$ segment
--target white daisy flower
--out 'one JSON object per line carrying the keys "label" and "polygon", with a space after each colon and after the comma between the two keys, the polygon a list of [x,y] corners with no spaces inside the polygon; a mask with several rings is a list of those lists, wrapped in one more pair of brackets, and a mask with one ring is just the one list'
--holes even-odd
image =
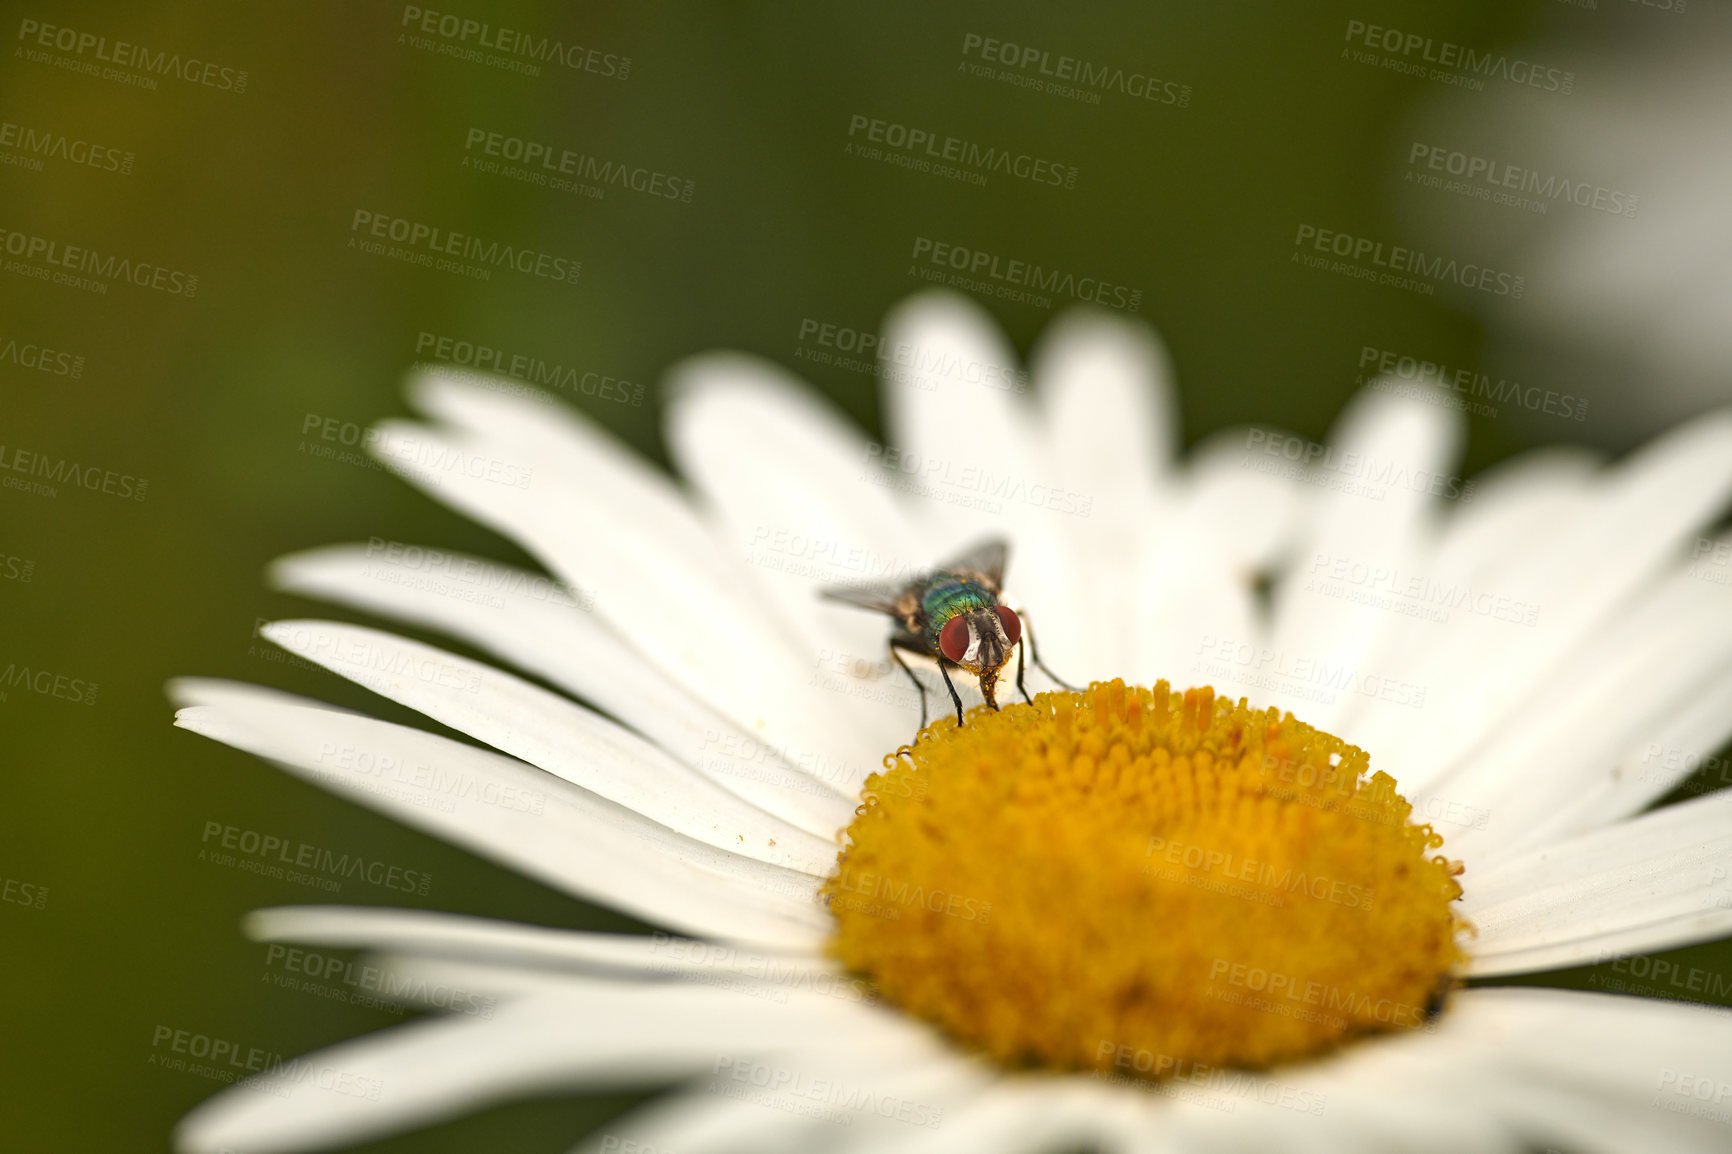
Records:
{"label": "white daisy flower", "polygon": [[[1641,812],[1687,773],[1688,757],[1732,736],[1732,593],[1700,569],[1725,543],[1706,535],[1732,495],[1732,414],[1701,419],[1613,465],[1562,449],[1524,455],[1467,484],[1451,476],[1461,434],[1447,409],[1373,389],[1352,402],[1325,448],[1266,430],[1235,430],[1177,462],[1167,362],[1145,329],[1116,317],[1070,314],[1036,348],[1029,395],[1008,343],[973,304],[926,295],[890,317],[882,398],[893,447],[877,445],[781,369],[736,353],[698,357],[673,373],[668,433],[682,484],[547,400],[438,371],[419,374],[411,393],[428,422],[384,425],[377,451],[408,479],[522,544],[553,577],[380,542],[315,550],[278,563],[277,585],[454,637],[516,672],[357,624],[285,620],[266,632],[287,649],[476,739],[477,746],[257,687],[205,680],[176,682],[177,722],[568,892],[667,929],[653,936],[595,934],[415,911],[317,907],[260,911],[248,927],[262,941],[372,950],[373,989],[442,1012],[321,1051],[216,1095],[182,1123],[182,1150],[270,1152],[350,1144],[548,1089],[675,1088],[583,1144],[599,1152],[962,1150],[1493,1151],[1556,1143],[1577,1150],[1725,1150],[1732,1120],[1732,1016],[1712,1007],[1526,987],[1460,989],[1460,981],[1576,965],[1711,939],[1732,929],[1732,793]],[[935,720],[910,749],[917,695],[884,656],[887,621],[816,597],[822,585],[908,576],[991,534],[1010,540],[1006,598],[1038,628],[1043,658],[1089,691],[1011,695],[957,723],[928,667]]]}

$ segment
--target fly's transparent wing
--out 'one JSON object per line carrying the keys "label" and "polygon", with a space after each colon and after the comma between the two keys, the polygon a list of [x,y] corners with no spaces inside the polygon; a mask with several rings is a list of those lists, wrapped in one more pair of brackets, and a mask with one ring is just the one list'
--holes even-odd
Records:
{"label": "fly's transparent wing", "polygon": [[819,590],[820,598],[886,614],[901,619],[906,615],[908,602],[913,589],[907,581],[898,580],[827,587]]}
{"label": "fly's transparent wing", "polygon": [[1002,538],[994,537],[979,542],[959,556],[951,560],[941,567],[944,571],[976,576],[996,594],[1002,590],[1004,573],[1008,555],[1008,543]]}

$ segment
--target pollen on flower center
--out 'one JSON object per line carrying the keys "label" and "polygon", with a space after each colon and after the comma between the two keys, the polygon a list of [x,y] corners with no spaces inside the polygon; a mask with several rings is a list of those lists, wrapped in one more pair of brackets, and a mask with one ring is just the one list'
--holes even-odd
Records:
{"label": "pollen on flower center", "polygon": [[1043,693],[1033,704],[973,712],[965,726],[941,719],[869,780],[836,872],[822,887],[838,926],[831,948],[845,965],[872,978],[885,998],[1007,1065],[1100,1070],[1158,1078],[1204,1065],[1258,1066],[1320,1052],[1358,1033],[1423,1025],[1459,967],[1456,864],[1427,854],[1443,843],[1430,827],[1409,823],[1410,808],[1386,773],[1369,775],[1367,753],[1292,718],[1216,699],[1212,689],[1130,688],[1117,680],[1082,693]]}

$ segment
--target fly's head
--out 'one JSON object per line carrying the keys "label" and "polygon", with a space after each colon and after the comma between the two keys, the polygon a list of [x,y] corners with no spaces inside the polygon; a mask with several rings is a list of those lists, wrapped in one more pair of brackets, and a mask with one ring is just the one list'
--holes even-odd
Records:
{"label": "fly's head", "polygon": [[1010,652],[1021,638],[1021,622],[1014,611],[1002,604],[958,612],[946,622],[939,633],[939,649],[945,659],[977,676],[986,702],[996,709],[995,688],[999,675],[1008,661]]}

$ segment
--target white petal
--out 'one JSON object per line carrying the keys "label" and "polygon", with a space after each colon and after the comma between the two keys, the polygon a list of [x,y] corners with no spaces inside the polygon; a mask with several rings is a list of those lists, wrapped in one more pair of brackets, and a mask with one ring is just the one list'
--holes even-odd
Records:
{"label": "white petal", "polygon": [[592,901],[697,934],[813,949],[827,931],[827,918],[813,900],[815,884],[808,876],[703,845],[522,762],[403,726],[397,726],[277,692],[234,683],[187,679],[171,683],[171,694],[181,706],[175,724],[274,761],[304,777],[415,827]]}
{"label": "white petal", "polygon": [[1157,494],[1165,488],[1178,431],[1169,357],[1145,324],[1078,307],[1063,314],[1045,329],[1030,358],[1048,438],[1053,481],[1076,511],[1069,526],[1073,566],[1084,582],[1072,595],[1039,609],[1045,633],[1066,639],[1054,652],[1080,663],[1076,676],[1082,681],[1134,675],[1139,638],[1129,624],[1137,619],[1140,593],[1135,560],[1140,543],[1149,539],[1157,513]]}
{"label": "white petal", "polygon": [[374,629],[333,622],[304,620],[276,622],[261,628],[261,633],[284,648],[426,715],[713,847],[821,877],[835,864],[836,843],[805,832],[750,805],[641,738],[568,699],[483,664]]}
{"label": "white petal", "polygon": [[1638,818],[1520,855],[1486,871],[1482,877],[1464,876],[1463,911],[1481,930],[1471,970],[1475,975],[1506,973],[1607,960],[1616,953],[1645,952],[1710,939],[1732,929],[1732,793],[1720,793],[1651,812]]}
{"label": "white petal", "polygon": [[1164,507],[1163,518],[1146,529],[1142,557],[1128,562],[1139,574],[1136,584],[1139,660],[1136,678],[1142,684],[1166,677],[1178,689],[1211,683],[1227,698],[1269,699],[1258,655],[1270,652],[1268,632],[1255,603],[1253,585],[1260,572],[1283,554],[1302,525],[1305,497],[1292,480],[1257,470],[1245,447],[1246,430],[1218,435],[1194,451],[1190,470]]}
{"label": "white petal", "polygon": [[[1527,1133],[1536,1142],[1566,1141],[1574,1129],[1559,1124],[1567,1102],[1542,1111],[1528,1090],[1560,1092],[1587,1105],[1582,1113],[1620,1119],[1616,1127],[1626,1134],[1654,1133],[1657,1148],[1707,1152],[1726,1149],[1726,1097],[1718,1104],[1694,1101],[1691,1090],[1704,1081],[1714,1094],[1732,1083],[1732,1013],[1717,1007],[1533,988],[1472,989],[1456,995],[1457,1028],[1481,1041],[1481,1080],[1491,1109],[1537,1125]],[[1720,1110],[1717,1119],[1690,1111],[1703,1105]]]}
{"label": "white petal", "polygon": [[[840,745],[864,759],[870,746],[835,696],[809,684],[812,670],[735,562],[721,553],[713,537],[665,477],[661,477],[556,406],[523,402],[435,378],[420,389],[419,400],[451,413],[461,404],[464,420],[490,432],[445,431],[405,422],[381,422],[375,452],[393,468],[440,499],[515,538],[564,581],[594,595],[594,611],[674,679],[750,733],[769,741],[792,763],[834,754]],[[875,760],[858,774],[860,780],[878,767]]]}
{"label": "white petal", "polygon": [[403,551],[390,543],[322,548],[280,559],[271,570],[278,587],[359,607],[448,632],[586,698],[723,787],[808,832],[827,837],[851,821],[856,800],[842,794],[836,767],[811,763],[812,772],[802,772],[690,695],[593,615],[582,610],[546,578],[463,555],[433,550]]}
{"label": "white petal", "polygon": [[885,656],[889,625],[884,617],[819,599],[825,586],[873,581],[903,581],[942,560],[892,500],[882,465],[884,450],[815,399],[810,390],[769,364],[738,354],[717,354],[686,361],[671,373],[667,436],[682,473],[699,488],[721,539],[763,588],[763,597],[800,634],[818,683],[845,695],[849,710],[872,739],[865,754],[894,748],[906,740],[918,715],[918,700],[902,674]]}
{"label": "white petal", "polygon": [[1420,784],[1410,751],[1435,745],[1432,718],[1441,715],[1466,681],[1484,675],[1478,668],[1510,645],[1525,644],[1541,613],[1544,588],[1508,577],[1509,559],[1572,518],[1586,515],[1584,494],[1593,476],[1595,457],[1582,451],[1551,448],[1519,455],[1476,477],[1474,498],[1456,502],[1443,518],[1439,531],[1416,549],[1407,569],[1379,568],[1360,559],[1316,553],[1299,559],[1298,576],[1341,598],[1361,598],[1384,610],[1391,620],[1374,660],[1377,668],[1416,699],[1423,692],[1423,707],[1360,711],[1352,720],[1352,740],[1373,754],[1373,767],[1391,773],[1409,794]]}
{"label": "white petal", "polygon": [[825,989],[846,984],[837,964],[810,950],[773,950],[666,935],[608,934],[562,929],[435,912],[369,907],[311,906],[258,910],[247,917],[246,931],[254,940],[429,955],[506,966],[541,966],[608,973],[618,976],[670,977],[733,974],[772,986]]}
{"label": "white petal", "polygon": [[1549,679],[1570,676],[1570,655],[1626,601],[1667,570],[1695,531],[1718,514],[1732,493],[1732,413],[1707,414],[1647,445],[1587,488],[1579,515],[1550,522],[1486,579],[1492,588],[1515,590],[1537,598],[1540,618],[1532,629],[1504,631],[1501,644],[1486,648],[1478,634],[1465,630],[1445,644],[1471,647],[1447,658],[1454,672],[1446,692],[1426,699],[1427,724],[1402,751],[1403,782],[1410,787],[1427,786],[1476,748],[1496,727],[1514,716]]}
{"label": "white petal", "polygon": [[968,299],[948,292],[928,292],[900,304],[886,320],[886,369],[899,350],[911,350],[912,364],[906,371],[888,372],[881,396],[886,429],[899,457],[886,463],[905,485],[906,503],[933,527],[928,536],[945,542],[945,558],[988,536],[1008,536],[1012,545],[1005,583],[1006,600],[1036,620],[1043,659],[1060,674],[1087,661],[1085,634],[1063,626],[1077,599],[1088,597],[1088,574],[1080,568],[1074,534],[1083,519],[1054,490],[1063,490],[1034,410],[1023,395],[1001,383],[1018,366],[1018,358],[988,313]]}
{"label": "white petal", "polygon": [[1720,772],[1720,785],[1725,783],[1724,761],[1711,756],[1732,737],[1732,666],[1723,667],[1684,704],[1660,720],[1613,765],[1611,772],[1574,796],[1559,803],[1551,819],[1535,824],[1536,844],[1599,828],[1636,812],[1664,794],[1703,765]]}
{"label": "white petal", "polygon": [[[1459,459],[1462,421],[1457,413],[1413,398],[1366,390],[1357,396],[1339,419],[1324,456],[1311,469],[1320,486],[1315,519],[1297,554],[1311,565],[1317,556],[1347,559],[1366,566],[1405,570],[1423,550],[1438,491],[1448,490],[1447,480]],[[1313,724],[1356,740],[1350,721],[1369,712],[1412,711],[1407,701],[1393,701],[1382,695],[1388,672],[1376,666],[1381,644],[1399,618],[1377,607],[1327,595],[1305,579],[1288,579],[1275,590],[1273,634],[1268,657],[1254,673],[1269,678],[1277,688],[1258,700],[1289,710]]]}
{"label": "white petal", "polygon": [[836,1002],[827,1007],[806,1000],[781,1006],[695,985],[574,984],[568,991],[505,1002],[491,1018],[463,1016],[413,1022],[316,1052],[286,1069],[231,1087],[203,1103],[181,1123],[176,1144],[188,1153],[240,1149],[257,1154],[355,1142],[456,1115],[502,1099],[576,1085],[613,1089],[651,1085],[708,1070],[726,1058],[796,1048],[825,1048],[824,1034],[845,1021],[861,1023],[862,1033],[846,1035],[858,1045],[872,1045],[872,1017]]}
{"label": "white petal", "polygon": [[[1572,659],[1574,674],[1538,691],[1513,724],[1504,728],[1455,771],[1446,774],[1415,801],[1416,809],[1427,816],[1457,811],[1486,815],[1458,833],[1437,822],[1451,854],[1489,867],[1511,854],[1579,832],[1561,813],[1573,801],[1600,794],[1617,781],[1621,766],[1636,759],[1671,722],[1693,708],[1721,672],[1732,667],[1732,597],[1681,572],[1647,592],[1640,602],[1627,607],[1603,634],[1589,638]],[[1732,717],[1722,716],[1722,727],[1732,731]]]}

